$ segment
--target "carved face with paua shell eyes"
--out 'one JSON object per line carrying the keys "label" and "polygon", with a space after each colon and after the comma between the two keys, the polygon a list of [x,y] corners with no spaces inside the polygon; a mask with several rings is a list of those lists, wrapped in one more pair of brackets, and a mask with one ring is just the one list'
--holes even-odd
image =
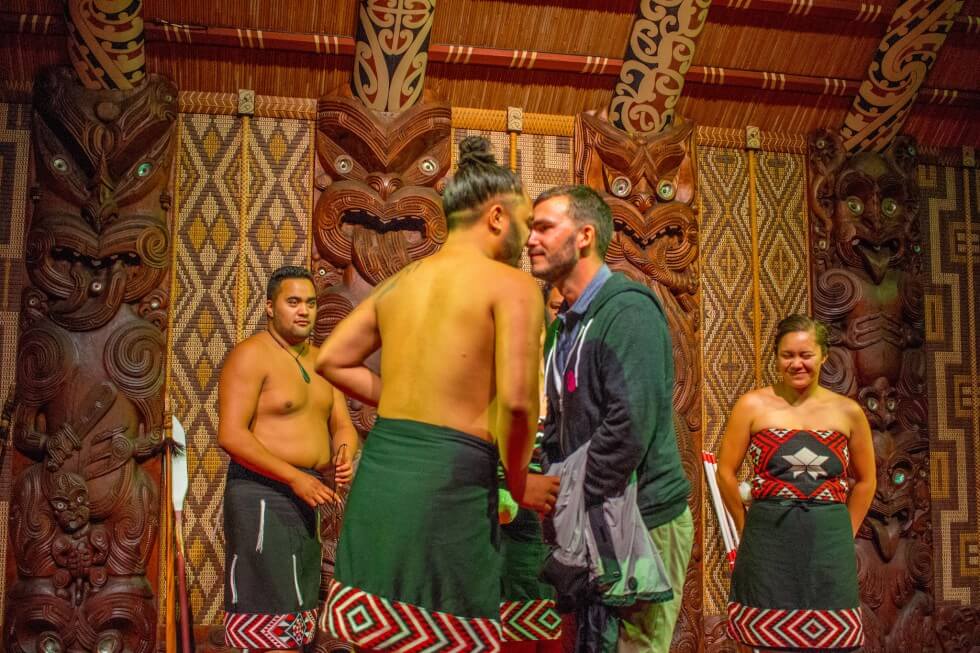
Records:
{"label": "carved face with paua shell eyes", "polygon": [[90,512],[88,490],[85,481],[80,476],[70,473],[59,473],[53,480],[53,486],[49,499],[57,521],[64,532],[70,534],[79,530],[88,524],[90,519]]}
{"label": "carved face with paua shell eyes", "polygon": [[337,268],[353,265],[361,277],[373,286],[396,272],[409,262],[435,252],[448,235],[439,194],[450,166],[451,113],[447,105],[426,103],[397,114],[378,113],[367,109],[356,99],[331,95],[320,100],[318,107],[316,150],[323,173],[316,181],[321,193],[314,210],[314,235],[319,254]]}
{"label": "carved face with paua shell eyes", "polygon": [[828,132],[811,138],[811,157],[821,161],[826,172],[826,183],[821,186],[818,208],[829,212],[833,227],[833,239],[842,262],[850,266],[865,270],[874,284],[880,284],[889,269],[897,269],[907,265],[908,254],[917,254],[917,193],[914,179],[916,148],[914,141],[907,137],[899,137],[885,153],[861,153],[849,158],[834,150],[841,147],[839,137]]}
{"label": "carved face with paua shell eyes", "polygon": [[87,90],[76,83],[70,69],[54,68],[41,72],[35,84],[33,129],[37,177],[36,202],[26,249],[27,266],[33,283],[51,299],[48,306],[52,320],[71,330],[96,329],[113,317],[122,302],[132,302],[147,295],[165,279],[169,256],[169,237],[165,217],[171,201],[167,191],[178,96],[173,83],[152,75],[137,91]]}
{"label": "carved face with paua shell eyes", "polygon": [[692,143],[692,126],[678,119],[676,125],[657,134],[630,134],[617,129],[608,122],[604,113],[584,113],[576,121],[576,141],[578,145],[575,166],[576,178],[604,193],[604,197],[612,211],[616,233],[606,259],[612,264],[625,259],[648,277],[652,277],[675,292],[692,292],[696,283],[697,225],[692,205],[695,186],[695,161]]}

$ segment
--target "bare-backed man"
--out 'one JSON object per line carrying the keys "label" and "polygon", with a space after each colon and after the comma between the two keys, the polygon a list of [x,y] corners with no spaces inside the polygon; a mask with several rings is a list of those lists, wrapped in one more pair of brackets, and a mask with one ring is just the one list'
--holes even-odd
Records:
{"label": "bare-backed man", "polygon": [[[541,293],[531,277],[515,267],[528,233],[531,208],[518,176],[496,164],[484,138],[470,137],[461,142],[459,168],[442,195],[450,233],[439,253],[413,263],[383,283],[338,326],[321,348],[316,368],[348,395],[377,406],[379,416],[366,444],[348,502],[323,624],[334,635],[367,650],[495,650],[499,645],[500,559],[497,547],[497,471],[498,449],[510,491],[520,503],[544,512],[552,507],[557,489],[556,479],[526,475],[538,416],[538,365],[543,313]],[[381,346],[380,377],[363,365],[365,359]]]}
{"label": "bare-backed man", "polygon": [[358,446],[358,436],[352,424],[343,394],[313,371],[318,349],[307,342],[316,318],[316,294],[309,270],[288,265],[273,272],[267,284],[267,328],[238,344],[225,359],[219,382],[219,445],[231,456],[224,495],[225,571],[225,628],[227,645],[255,651],[296,651],[314,638],[322,562],[316,506],[338,500],[333,488],[323,482],[321,472],[329,468],[336,485],[351,482],[351,462]]}

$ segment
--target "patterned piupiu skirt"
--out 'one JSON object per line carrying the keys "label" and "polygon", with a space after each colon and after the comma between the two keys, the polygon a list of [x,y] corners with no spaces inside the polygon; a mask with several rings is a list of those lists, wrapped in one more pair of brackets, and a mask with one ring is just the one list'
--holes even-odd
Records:
{"label": "patterned piupiu skirt", "polygon": [[554,588],[538,578],[549,548],[544,542],[541,522],[533,511],[521,508],[512,522],[501,527],[501,551],[503,559],[503,567],[501,587],[502,599],[500,610],[503,642],[558,640],[561,636],[561,618],[555,608]]}
{"label": "patterned piupiu skirt", "polygon": [[766,499],[756,501],[749,510],[733,573],[728,609],[728,632],[734,639],[749,646],[793,650],[846,651],[862,646],[863,628],[859,598],[855,549],[848,512],[843,503]]}
{"label": "patterned piupiu skirt", "polygon": [[[321,550],[316,512],[294,494],[287,485],[254,472],[233,461],[229,464],[224,495],[225,573],[224,595],[225,599],[225,641],[228,646],[252,649],[296,649],[311,642],[315,633],[321,569]],[[312,470],[302,469],[307,473],[320,477]]]}
{"label": "patterned piupiu skirt", "polygon": [[422,651],[498,651],[500,646],[501,566],[497,509],[496,446],[466,433],[414,421],[378,418],[366,442],[349,496],[337,552],[335,572],[320,625],[334,636],[367,650],[412,653]]}

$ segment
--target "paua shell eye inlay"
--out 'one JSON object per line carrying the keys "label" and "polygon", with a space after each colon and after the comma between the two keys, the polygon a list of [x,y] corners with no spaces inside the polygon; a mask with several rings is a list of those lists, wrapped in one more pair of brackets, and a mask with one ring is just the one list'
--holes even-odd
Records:
{"label": "paua shell eye inlay", "polygon": [[890,198],[885,198],[882,202],[882,211],[886,216],[891,217],[897,213],[898,209],[898,204],[894,199]]}
{"label": "paua shell eye inlay", "polygon": [[632,188],[632,184],[628,178],[621,176],[614,179],[611,185],[611,190],[612,194],[620,198],[628,196]]}
{"label": "paua shell eye inlay", "polygon": [[668,201],[672,200],[676,194],[676,188],[672,181],[666,180],[662,180],[658,183],[657,190],[658,196],[663,200]]}
{"label": "paua shell eye inlay", "polygon": [[354,166],[353,161],[348,155],[341,155],[335,160],[334,164],[335,168],[339,173],[344,174],[350,173],[352,171]]}
{"label": "paua shell eye inlay", "polygon": [[863,202],[860,198],[853,196],[847,198],[846,203],[848,209],[852,214],[857,215],[862,215],[864,210],[864,206]]}

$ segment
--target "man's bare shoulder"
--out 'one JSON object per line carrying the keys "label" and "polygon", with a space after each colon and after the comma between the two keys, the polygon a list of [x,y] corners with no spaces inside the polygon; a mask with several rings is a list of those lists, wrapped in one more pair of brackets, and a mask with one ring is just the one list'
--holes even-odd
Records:
{"label": "man's bare shoulder", "polygon": [[264,368],[269,358],[268,354],[272,342],[270,336],[264,332],[259,332],[238,343],[227,355],[222,366],[226,369],[231,368],[238,373],[249,372],[264,373]]}
{"label": "man's bare shoulder", "polygon": [[492,276],[495,287],[509,294],[518,293],[522,295],[541,297],[541,292],[537,283],[532,276],[523,270],[495,260],[486,260],[487,274]]}

